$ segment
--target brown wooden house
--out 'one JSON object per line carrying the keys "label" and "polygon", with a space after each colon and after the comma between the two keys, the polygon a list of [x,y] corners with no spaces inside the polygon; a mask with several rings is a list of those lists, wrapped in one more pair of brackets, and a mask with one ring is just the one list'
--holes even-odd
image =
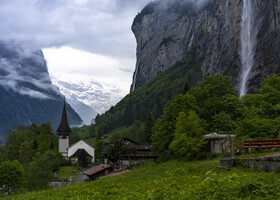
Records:
{"label": "brown wooden house", "polygon": [[[121,161],[121,169],[125,169],[133,165],[134,165],[145,162],[154,162],[154,160],[160,156],[157,155],[152,153],[151,149],[149,145],[141,144],[127,138],[124,138],[122,141],[124,146],[128,149],[132,150],[130,151],[124,155]],[[103,152],[104,158],[104,163],[107,164],[111,164],[110,160],[108,160],[107,151],[108,153],[109,149],[114,145],[111,143],[106,143],[105,145],[104,143],[102,154]]]}
{"label": "brown wooden house", "polygon": [[100,177],[107,175],[113,172],[113,168],[109,165],[101,164],[102,165],[98,165],[98,166],[83,173],[84,175],[88,176],[89,180],[92,181],[90,180],[95,180],[99,178]]}

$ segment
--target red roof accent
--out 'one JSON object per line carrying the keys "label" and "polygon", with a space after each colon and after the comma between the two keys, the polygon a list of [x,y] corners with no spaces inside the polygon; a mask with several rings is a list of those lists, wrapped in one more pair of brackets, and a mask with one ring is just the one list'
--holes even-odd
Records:
{"label": "red roof accent", "polygon": [[89,175],[90,176],[102,171],[106,169],[111,168],[111,166],[110,165],[106,165],[102,164],[94,168],[83,173],[85,175]]}
{"label": "red roof accent", "polygon": [[247,143],[251,141],[252,142],[280,142],[280,139],[261,139],[257,140],[246,140],[243,142]]}

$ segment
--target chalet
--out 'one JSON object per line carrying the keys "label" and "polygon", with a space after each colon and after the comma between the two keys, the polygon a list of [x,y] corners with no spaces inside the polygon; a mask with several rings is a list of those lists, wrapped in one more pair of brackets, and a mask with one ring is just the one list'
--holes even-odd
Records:
{"label": "chalet", "polygon": [[69,147],[69,138],[71,131],[71,130],[68,123],[65,102],[64,103],[63,108],[60,125],[59,126],[57,130],[57,131],[59,138],[59,152],[66,158],[74,157],[78,157],[78,155],[85,154],[91,157],[92,158],[91,160],[93,164],[94,160],[94,148],[92,147],[82,140],[74,144]]}
{"label": "chalet", "polygon": [[232,148],[231,147],[233,139],[235,135],[234,134],[228,135],[230,134],[225,134],[209,133],[211,134],[204,135],[203,137],[206,141],[207,139],[207,145],[206,143],[205,147],[207,151],[211,151],[213,153],[221,153],[230,152]]}
{"label": "chalet", "polygon": [[[149,145],[141,144],[127,138],[124,138],[122,141],[124,146],[128,149],[132,150],[126,153],[126,154],[121,157],[123,157],[121,161],[121,168],[124,169],[137,164],[142,163],[145,161],[149,162],[153,162],[153,161],[160,156],[157,155],[152,153]],[[113,145],[112,143],[105,143],[103,147],[102,154],[103,152],[104,158],[104,163],[107,164],[111,164],[110,159],[109,161],[108,156],[107,154]]]}
{"label": "chalet", "polygon": [[87,176],[89,181],[94,180],[95,180],[101,177],[109,174],[113,172],[114,171],[112,167],[109,165],[101,164],[96,167],[84,172],[83,174]]}

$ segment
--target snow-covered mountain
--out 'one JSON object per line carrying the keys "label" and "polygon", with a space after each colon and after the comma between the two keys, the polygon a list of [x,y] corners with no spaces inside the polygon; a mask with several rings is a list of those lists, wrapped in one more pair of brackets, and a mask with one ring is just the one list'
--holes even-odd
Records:
{"label": "snow-covered mountain", "polygon": [[104,113],[106,111],[112,106],[119,102],[123,97],[123,92],[119,89],[114,88],[102,85],[96,81],[65,81],[59,80],[51,76],[52,80],[52,83],[58,87],[62,94],[66,97],[67,101],[74,109],[80,116],[85,123],[86,124],[90,124],[93,118],[98,114]]}

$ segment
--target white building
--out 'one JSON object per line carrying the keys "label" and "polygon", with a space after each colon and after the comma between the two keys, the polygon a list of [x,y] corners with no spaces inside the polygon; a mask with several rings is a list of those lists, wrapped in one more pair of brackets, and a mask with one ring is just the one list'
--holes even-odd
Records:
{"label": "white building", "polygon": [[76,143],[72,145],[68,148],[68,152],[67,157],[75,157],[76,154],[80,151],[85,151],[88,155],[89,156],[92,158],[92,163],[94,163],[94,148],[92,147],[88,144],[82,140],[81,140]]}
{"label": "white building", "polygon": [[74,144],[69,147],[69,138],[71,131],[71,130],[68,123],[65,102],[64,103],[63,110],[61,120],[61,122],[57,130],[58,136],[59,134],[59,151],[63,156],[68,158],[77,156],[79,153],[84,152],[89,156],[92,158],[92,164],[94,161],[94,148],[89,145],[85,142],[81,140],[78,142]]}

